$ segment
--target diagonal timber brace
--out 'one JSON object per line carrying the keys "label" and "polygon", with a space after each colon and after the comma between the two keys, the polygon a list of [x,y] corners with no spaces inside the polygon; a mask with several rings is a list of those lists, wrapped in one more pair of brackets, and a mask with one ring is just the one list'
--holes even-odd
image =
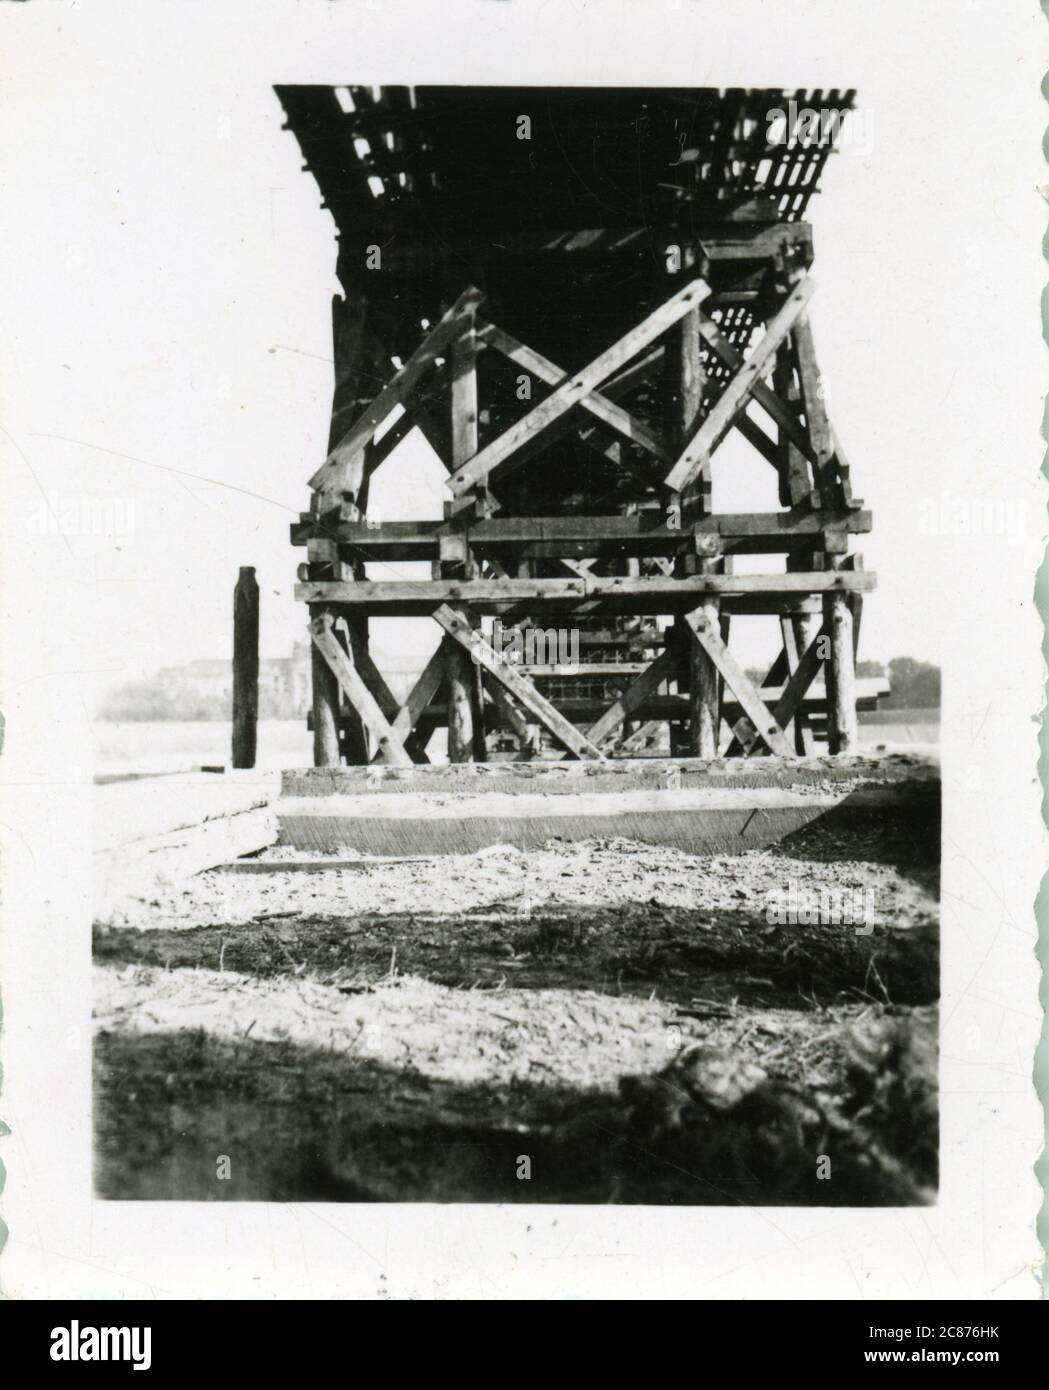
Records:
{"label": "diagonal timber brace", "polygon": [[358,468],[363,449],[390,412],[412,392],[452,341],[472,324],[473,312],[484,296],[473,287],[466,289],[411,356],[384,387],[331,452],[323,465],[310,480],[312,490],[337,493],[347,490],[352,474]]}
{"label": "diagonal timber brace", "polygon": [[[668,463],[672,461],[671,453],[656,435],[626,410],[595,389],[577,403],[597,420],[624,438],[639,445],[661,462]],[[540,353],[526,346],[494,324],[486,323],[479,330],[479,338],[547,385],[556,388],[571,380],[571,374],[564,371]]]}
{"label": "diagonal timber brace", "polygon": [[449,485],[457,497],[478,486],[487,484],[520,464],[515,457],[520,447],[584,400],[610,376],[649,346],[663,333],[708,296],[710,287],[701,279],[694,279],[579,372],[564,380],[551,394],[450,476]]}
{"label": "diagonal timber brace", "polygon": [[661,653],[628,687],[610,707],[587,731],[588,738],[599,747],[609,743],[619,728],[662,682],[674,675],[678,659],[676,653],[668,649]]}
{"label": "diagonal timber brace", "polygon": [[377,741],[384,761],[393,765],[412,766],[412,760],[400,738],[394,731],[378,703],[333,632],[333,620],[331,614],[320,614],[308,625],[312,642],[322,655],[365,727]]}
{"label": "diagonal timber brace", "polygon": [[700,609],[686,615],[686,622],[722,676],[726,686],[734,695],[760,735],[772,752],[782,756],[789,756],[790,749],[781,725],[774,715],[766,706],[753,682],[726,647],[717,629],[704,610]]}
{"label": "diagonal timber brace", "polygon": [[471,625],[463,613],[443,604],[434,611],[433,616],[451,639],[460,644],[473,659],[506,688],[510,695],[563,746],[578,757],[602,760],[604,756],[594,743],[565,718],[505,657],[495,651]]}
{"label": "diagonal timber brace", "polygon": [[754,395],[755,388],[814,291],[814,282],[807,276],[796,285],[768,325],[763,336],[736,373],[697,430],[666,477],[667,486],[678,492],[686,490],[709,464],[710,457],[739,418]]}
{"label": "diagonal timber brace", "polygon": [[[772,717],[785,733],[792,720],[803,718],[803,703],[805,696],[829,655],[829,629],[825,624],[810,643],[800,661],[793,665],[787,682],[772,710]],[[749,714],[734,725],[734,743],[728,752],[739,751],[749,755],[759,740],[759,732]],[[792,665],[789,652],[785,646],[784,652],[788,668]]]}

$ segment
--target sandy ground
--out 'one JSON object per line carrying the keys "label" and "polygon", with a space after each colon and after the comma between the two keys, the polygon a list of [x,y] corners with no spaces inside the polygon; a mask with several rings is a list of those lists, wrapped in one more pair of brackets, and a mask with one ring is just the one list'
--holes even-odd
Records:
{"label": "sandy ground", "polygon": [[[114,925],[151,930],[227,924],[278,915],[323,920],[381,912],[395,914],[421,909],[441,915],[486,910],[527,916],[539,909],[558,906],[619,907],[630,904],[713,912],[746,908],[762,914],[772,894],[782,894],[802,879],[809,890],[873,891],[877,915],[888,923],[906,925],[934,913],[934,873],[914,869],[904,840],[896,847],[904,869],[891,862],[870,862],[854,838],[797,837],[793,849],[773,849],[713,857],[624,840],[550,841],[538,852],[497,845],[472,854],[391,861],[354,855],[351,868],[335,868],[346,855],[327,856],[333,867],[323,873],[210,871],[159,897],[128,901],[112,918]],[[251,864],[325,863],[325,857],[276,847],[252,858]],[[800,858],[809,843],[819,846],[820,858]],[[879,855],[892,854],[893,845],[880,844]]]}
{"label": "sandy ground", "polygon": [[[103,1196],[250,1199],[899,1203],[931,1200],[936,1184],[935,1048],[938,983],[936,872],[927,837],[882,818],[848,837],[811,827],[771,850],[711,858],[623,840],[549,844],[531,853],[500,846],[473,855],[300,871],[303,856],[270,850],[244,872],[212,871],[159,898],[127,904],[117,923],[96,929],[97,1185]],[[822,891],[867,893],[874,924],[774,924],[768,904]],[[215,1176],[221,1155],[233,1166],[228,1180]],[[835,1175],[816,1177],[821,1156]]]}

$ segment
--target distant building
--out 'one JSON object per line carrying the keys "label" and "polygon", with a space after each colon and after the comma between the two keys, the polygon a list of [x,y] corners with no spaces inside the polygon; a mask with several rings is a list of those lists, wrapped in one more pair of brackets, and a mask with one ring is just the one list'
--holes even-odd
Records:
{"label": "distant building", "polygon": [[[310,701],[310,660],[309,643],[304,640],[295,643],[291,656],[280,658],[261,658],[259,665],[259,693],[260,713],[274,717],[305,717]],[[232,698],[232,666],[230,660],[214,659],[197,659],[183,666],[166,668],[161,674],[161,680],[168,686],[204,701],[228,704]]]}
{"label": "distant building", "polygon": [[231,699],[232,685],[232,662],[215,659],[199,659],[181,667],[165,668],[161,675],[163,679],[180,683],[187,691],[204,699]]}
{"label": "distant building", "polygon": [[295,642],[290,658],[265,658],[260,660],[259,682],[260,704],[268,692],[274,704],[286,710],[289,717],[305,716],[310,703],[310,680],[311,660],[308,640]]}

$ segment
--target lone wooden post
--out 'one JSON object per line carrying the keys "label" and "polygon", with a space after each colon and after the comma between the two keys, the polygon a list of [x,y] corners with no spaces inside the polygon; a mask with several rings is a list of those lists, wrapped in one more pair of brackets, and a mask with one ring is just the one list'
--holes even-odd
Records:
{"label": "lone wooden post", "polygon": [[232,767],[237,768],[254,768],[256,759],[259,661],[259,593],[254,567],[241,567],[234,593],[233,706],[232,711]]}

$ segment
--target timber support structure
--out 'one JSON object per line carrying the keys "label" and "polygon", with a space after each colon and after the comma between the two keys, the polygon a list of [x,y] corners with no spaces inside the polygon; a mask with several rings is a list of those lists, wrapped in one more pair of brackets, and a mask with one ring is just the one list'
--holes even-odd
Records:
{"label": "timber support structure", "polygon": [[[814,291],[812,233],[804,214],[834,140],[773,131],[769,113],[789,103],[844,115],[852,92],[459,88],[280,87],[277,95],[338,229],[340,294],[333,304],[335,387],[328,453],[310,480],[311,498],[290,536],[306,552],[295,594],[307,607],[312,641],[315,763],[425,763],[435,731],[445,728],[450,761],[546,757],[599,760],[668,752],[697,757],[854,752],[857,713],[886,690],[854,669],[863,597],[876,583],[851,546],[871,526],[830,419],[809,316]],[[385,520],[369,510],[370,481],[401,443],[418,430],[448,475],[443,519]],[[438,646],[407,694],[396,698],[368,652],[371,619],[429,616]],[[718,511],[718,467],[735,468],[741,448],[755,454],[767,476],[768,509]],[[779,651],[764,674],[746,670],[732,649],[736,619],[766,618]],[[430,579],[388,578],[400,562],[427,562]]]}

